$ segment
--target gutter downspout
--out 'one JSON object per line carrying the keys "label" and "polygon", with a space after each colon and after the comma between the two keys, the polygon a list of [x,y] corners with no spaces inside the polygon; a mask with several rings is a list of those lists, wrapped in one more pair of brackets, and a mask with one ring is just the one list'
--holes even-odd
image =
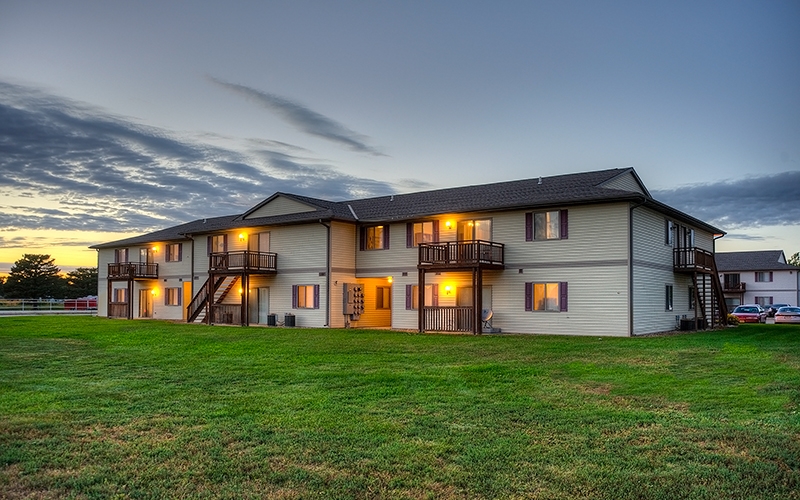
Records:
{"label": "gutter downspout", "polygon": [[628,294],[629,322],[629,337],[634,337],[634,267],[633,263],[634,255],[633,226],[633,210],[645,204],[645,202],[639,202],[641,203],[632,204],[629,209],[629,242],[628,271],[629,275]]}
{"label": "gutter downspout", "polygon": [[327,261],[326,266],[326,299],[325,303],[326,313],[326,320],[325,327],[330,327],[330,312],[331,290],[331,255],[332,251],[331,232],[331,225],[324,222],[320,218],[319,223],[325,227],[327,231],[327,248],[326,257]]}

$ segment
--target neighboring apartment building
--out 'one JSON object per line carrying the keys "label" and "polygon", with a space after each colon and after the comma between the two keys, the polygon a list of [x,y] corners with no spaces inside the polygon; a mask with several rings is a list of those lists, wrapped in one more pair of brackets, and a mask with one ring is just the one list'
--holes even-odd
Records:
{"label": "neighboring apartment building", "polygon": [[741,304],[759,304],[763,306],[775,303],[788,303],[794,305],[800,304],[800,268],[787,264],[784,252],[780,250],[768,250],[766,251],[722,252],[717,254],[717,266],[727,305],[730,309]]}
{"label": "neighboring apartment building", "polygon": [[[672,330],[681,318],[702,318],[709,327],[725,321],[726,312],[714,259],[714,241],[723,231],[653,199],[633,168],[625,168],[337,202],[278,192],[242,214],[203,219],[132,238],[93,246],[98,250],[99,286],[99,316],[131,318],[153,318],[240,325],[285,324],[306,327],[360,327],[411,330],[625,336]],[[492,312],[491,325],[484,321]]]}

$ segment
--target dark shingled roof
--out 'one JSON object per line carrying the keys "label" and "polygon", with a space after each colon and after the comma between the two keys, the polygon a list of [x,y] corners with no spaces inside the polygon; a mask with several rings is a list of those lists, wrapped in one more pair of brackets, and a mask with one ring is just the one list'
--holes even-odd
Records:
{"label": "dark shingled roof", "polygon": [[764,251],[728,252],[717,252],[715,256],[718,271],[722,272],[739,271],[765,271],[788,270],[796,270],[800,269],[785,262],[784,252],[780,250],[768,250]]}
{"label": "dark shingled roof", "polygon": [[[245,227],[294,224],[322,220],[341,220],[353,222],[381,222],[410,220],[443,214],[478,212],[565,206],[616,201],[629,201],[649,206],[670,216],[689,221],[697,226],[715,233],[723,233],[718,229],[651,198],[642,184],[643,194],[638,192],[604,187],[604,185],[625,174],[631,174],[638,178],[633,168],[624,168],[460,187],[337,202],[324,200],[288,193],[276,193],[242,214],[203,219],[132,238],[92,246],[91,248],[106,248],[160,241],[184,240],[188,235]],[[278,196],[283,196],[315,208],[311,211],[249,219],[244,218]]]}

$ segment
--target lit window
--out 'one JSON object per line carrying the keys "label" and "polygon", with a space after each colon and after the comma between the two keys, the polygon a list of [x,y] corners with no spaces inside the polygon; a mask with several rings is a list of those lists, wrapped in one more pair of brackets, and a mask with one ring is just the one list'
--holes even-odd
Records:
{"label": "lit window", "polygon": [[165,305],[177,306],[181,306],[181,288],[165,288]]}
{"label": "lit window", "polygon": [[376,309],[391,309],[391,287],[376,287]]}
{"label": "lit window", "polygon": [[315,309],[319,308],[319,285],[295,285],[293,293],[293,308],[306,309]]}
{"label": "lit window", "polygon": [[388,249],[389,247],[388,226],[379,226],[361,227],[361,250],[373,250]]}
{"label": "lit window", "polygon": [[166,245],[166,262],[178,262],[182,260],[182,243],[174,243]]}
{"label": "lit window", "polygon": [[525,283],[525,309],[531,311],[547,311],[556,312],[568,310],[567,303],[567,282],[536,283],[532,282],[530,283]]}

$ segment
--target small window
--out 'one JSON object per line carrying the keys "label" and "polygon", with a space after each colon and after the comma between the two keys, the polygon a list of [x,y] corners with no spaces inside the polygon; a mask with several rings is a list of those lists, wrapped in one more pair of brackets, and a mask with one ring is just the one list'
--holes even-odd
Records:
{"label": "small window", "polygon": [[208,246],[208,254],[217,253],[222,253],[227,252],[227,235],[223,234],[217,235],[210,235],[207,240]]}
{"label": "small window", "polygon": [[665,245],[674,246],[674,237],[675,227],[673,221],[669,220],[665,220]]}
{"label": "small window", "polygon": [[127,247],[122,249],[116,249],[115,252],[115,258],[114,262],[117,263],[127,263],[128,261],[128,251]]}
{"label": "small window", "polygon": [[771,272],[755,272],[755,281],[758,282],[772,282],[773,280],[773,273]]}
{"label": "small window", "polygon": [[293,309],[319,309],[319,285],[293,285]]}
{"label": "small window", "polygon": [[154,261],[154,252],[152,248],[146,247],[148,248],[140,248],[139,253],[139,262],[141,263],[152,264]]}
{"label": "small window", "polygon": [[674,307],[673,300],[673,285],[665,285],[665,311],[673,311]]}
{"label": "small window", "polygon": [[567,282],[562,282],[540,283],[530,282],[525,284],[525,310],[530,311],[544,311],[559,312],[568,310],[567,303]]}
{"label": "small window", "polygon": [[182,260],[182,243],[174,243],[166,245],[166,262],[178,262]]}
{"label": "small window", "polygon": [[689,285],[688,290],[688,309],[690,310],[694,310],[695,308],[695,287]]}
{"label": "small window", "polygon": [[424,221],[426,222],[407,223],[407,238],[406,245],[408,248],[420,246],[420,244],[437,242],[439,238],[439,232],[438,221]]}
{"label": "small window", "polygon": [[526,214],[526,241],[561,239],[568,239],[568,210],[551,211],[535,212]]}
{"label": "small window", "polygon": [[360,250],[378,250],[389,249],[389,226],[379,225],[381,226],[376,226],[362,227],[360,233]]}
{"label": "small window", "polygon": [[376,287],[376,309],[391,309],[391,287]]}
{"label": "small window", "polygon": [[127,289],[123,288],[115,288],[113,291],[113,297],[112,302],[117,303],[128,303],[127,296]]}
{"label": "small window", "polygon": [[165,305],[170,306],[181,306],[181,288],[172,287],[165,289]]}
{"label": "small window", "polygon": [[773,304],[773,297],[771,296],[756,296],[755,299],[755,303],[765,308],[770,305]]}
{"label": "small window", "polygon": [[[406,310],[417,310],[419,306],[419,289],[418,285],[406,285]],[[425,307],[434,307],[438,305],[438,284],[431,284],[429,285],[425,285]]]}

